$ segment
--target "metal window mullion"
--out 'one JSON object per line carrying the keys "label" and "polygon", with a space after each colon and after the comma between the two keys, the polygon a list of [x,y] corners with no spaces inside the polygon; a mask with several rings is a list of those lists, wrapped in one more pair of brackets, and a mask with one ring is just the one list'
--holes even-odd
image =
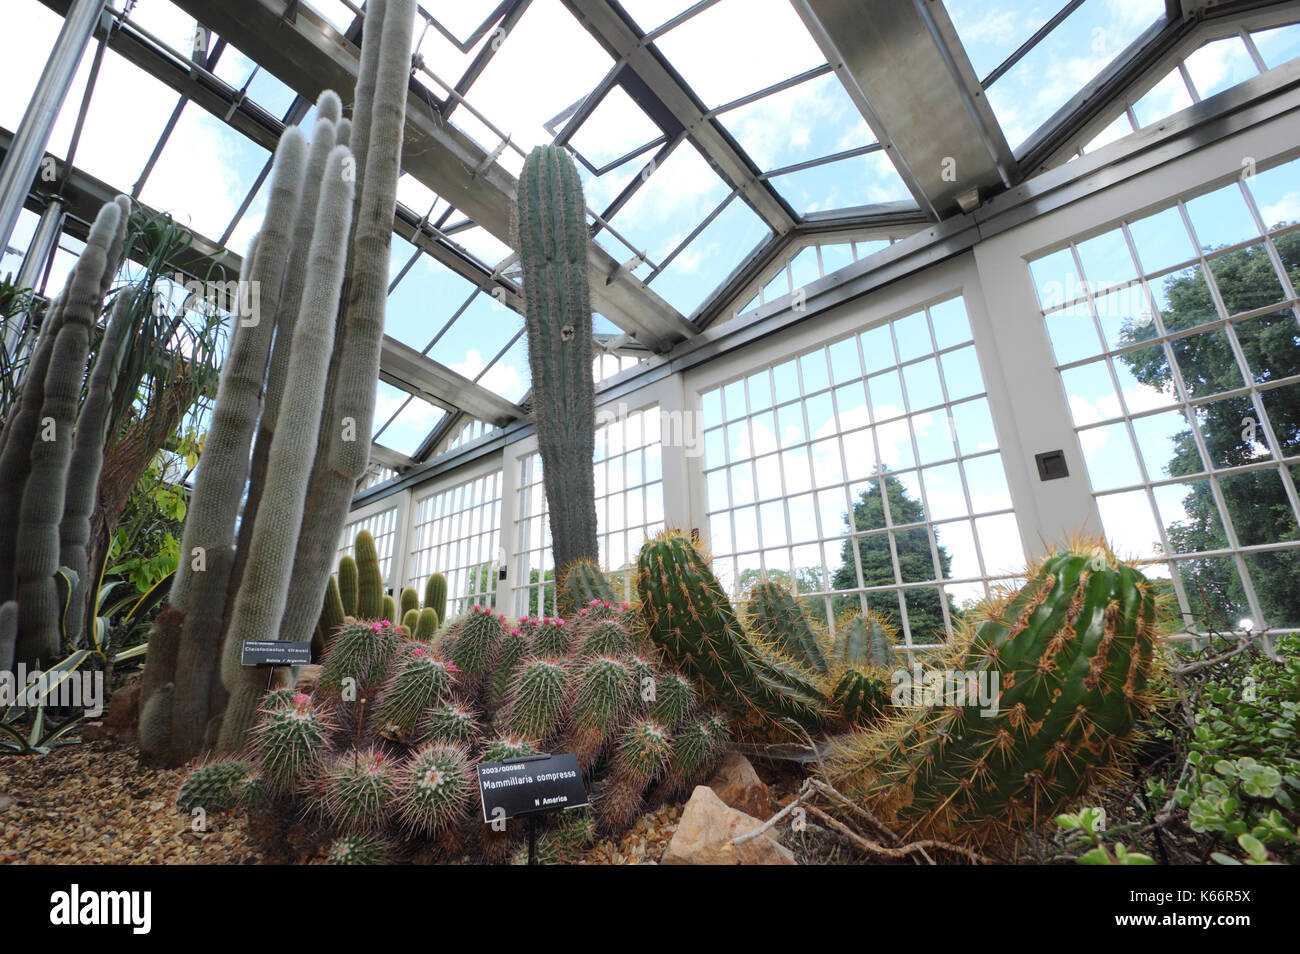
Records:
{"label": "metal window mullion", "polygon": [[[853,501],[849,488],[851,484],[846,455],[844,451],[844,436],[840,424],[841,419],[838,408],[837,388],[832,377],[829,391],[835,420],[835,446],[840,465],[842,495],[847,504],[848,521],[850,529],[847,535],[850,540],[858,582],[863,582],[856,536],[852,533],[853,523]],[[821,580],[823,588],[830,589],[831,582],[829,568],[825,562],[825,546],[831,539],[829,532],[822,524],[821,506],[814,505],[814,512],[817,529],[819,560],[822,569]],[[828,627],[832,636],[836,633],[832,596],[824,597]],[[859,375],[857,379],[862,385],[865,397],[865,378],[860,343],[855,333],[855,352],[859,359]],[[831,488],[818,488],[814,475],[814,504],[820,493]],[[864,598],[860,594],[859,603],[862,610],[866,609]]]}
{"label": "metal window mullion", "polygon": [[[806,437],[804,452],[809,480],[809,492],[815,503],[816,477],[812,462],[813,433],[808,415],[802,377],[802,359],[796,359],[796,368],[799,375],[800,387],[800,414]],[[793,591],[797,592],[797,580],[794,553],[794,526],[790,515],[788,494],[782,494],[783,513],[786,525],[786,546],[790,567],[790,576]],[[827,348],[824,344],[818,350],[826,366],[828,382],[827,390],[832,399],[832,413],[834,413],[833,376]],[[784,482],[784,450],[781,450],[781,475]],[[820,555],[822,543],[818,532],[817,542]],[[814,521],[819,522],[819,514]],[[822,557],[818,556],[821,564]]]}
{"label": "metal window mullion", "polygon": [[[901,568],[887,488],[887,474],[881,470],[881,483],[882,509],[885,521],[895,583],[902,586]],[[896,592],[900,611],[900,618],[908,647],[912,646],[913,640],[903,591],[900,587]],[[900,390],[904,390],[901,372],[901,362],[892,320],[885,323],[889,330],[894,360],[894,368],[899,375]],[[872,418],[874,420],[874,405],[871,399],[869,388],[864,385],[864,390]],[[918,481],[920,481],[919,463],[917,466]],[[883,464],[883,458],[878,458],[878,464]]]}
{"label": "metal window mullion", "polygon": [[1269,68],[1260,53],[1249,31],[1245,26],[1239,27],[1239,34],[1246,47],[1249,54],[1260,74],[1267,72]]}
{"label": "metal window mullion", "polygon": [[1186,66],[1185,59],[1178,62],[1177,68],[1183,80],[1189,94],[1194,104],[1201,102],[1201,97],[1194,83]]}

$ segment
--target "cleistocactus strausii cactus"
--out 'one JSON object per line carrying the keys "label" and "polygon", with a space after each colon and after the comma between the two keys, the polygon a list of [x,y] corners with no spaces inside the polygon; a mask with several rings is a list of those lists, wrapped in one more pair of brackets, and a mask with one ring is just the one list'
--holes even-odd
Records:
{"label": "cleistocactus strausii cactus", "polygon": [[14,572],[17,580],[18,634],[15,652],[18,662],[52,664],[61,647],[60,602],[56,578],[60,564],[60,524],[64,515],[77,416],[90,349],[91,333],[97,320],[106,286],[105,272],[116,265],[112,261],[114,245],[120,249],[130,201],[121,197],[104,205],[92,225],[84,251],[74,267],[63,305],[62,322],[52,343],[43,388],[39,428],[28,447],[30,466],[21,490],[14,548]]}
{"label": "cleistocactus strausii cactus", "polygon": [[826,722],[826,699],[813,682],[792,665],[766,654],[747,638],[733,608],[709,566],[707,559],[686,534],[669,531],[644,544],[638,562],[638,586],[643,616],[651,639],[663,650],[669,660],[701,683],[707,694],[745,720],[746,725],[759,732],[788,732],[787,719],[811,734],[822,732]]}
{"label": "cleistocactus strausii cactus", "polygon": [[535,147],[525,160],[518,182],[514,230],[521,268],[535,420],[548,506],[555,566],[563,573],[577,560],[598,558],[593,462],[595,426],[592,364],[592,316],[588,270],[589,236],[581,181],[571,158],[562,146],[548,144]]}
{"label": "cleistocactus strausii cactus", "polygon": [[436,613],[437,621],[434,628],[446,619],[447,591],[447,582],[445,576],[440,573],[432,573],[425,584],[423,609],[431,609]]}
{"label": "cleistocactus strausii cactus", "polygon": [[[961,676],[963,697],[911,710],[836,743],[825,766],[831,782],[847,795],[859,798],[899,833],[998,845],[1054,817],[1093,785],[1111,777],[1128,758],[1137,725],[1155,702],[1149,686],[1157,661],[1164,614],[1147,579],[1099,544],[1075,544],[1028,571],[1026,585],[977,610],[944,658],[931,662],[933,672]],[[998,687],[1001,695],[991,704],[967,692],[976,677]]]}
{"label": "cleistocactus strausii cactus", "polygon": [[304,523],[297,545],[290,590],[298,596],[286,609],[279,638],[296,642],[310,638],[330,569],[331,556],[360,480],[368,466],[388,290],[390,250],[403,143],[416,9],[416,0],[368,0],[348,146],[355,157],[356,203],[342,303],[307,501],[312,518]]}
{"label": "cleistocactus strausii cactus", "polygon": [[[169,607],[178,614],[179,626],[155,625],[141,688],[142,716],[151,696],[166,682],[174,683],[164,738],[157,739],[141,730],[141,747],[147,758],[179,764],[203,748],[210,719],[219,714],[221,642],[235,557],[237,523],[249,473],[249,461],[274,330],[268,315],[236,323],[223,368],[182,535],[180,558],[169,596]],[[240,294],[249,302],[250,288],[279,289],[288,255],[291,225],[297,209],[305,174],[307,143],[302,131],[293,126],[282,135],[273,163],[266,215]]]}
{"label": "cleistocactus strausii cactus", "polygon": [[[245,570],[229,621],[230,635],[223,651],[222,680],[230,696],[221,725],[217,750],[231,753],[241,748],[254,723],[257,704],[263,690],[262,675],[239,665],[243,633],[277,633],[288,597],[294,548],[304,519],[304,505],[321,408],[346,256],[345,239],[352,212],[353,182],[346,170],[353,159],[346,147],[336,146],[328,153],[312,235],[316,236],[305,259],[306,274],[300,314],[292,325],[293,338],[284,379],[282,403],[270,447],[266,479],[247,549]],[[318,121],[318,131],[328,120]]]}
{"label": "cleistocactus strausii cactus", "polygon": [[432,641],[438,630],[440,619],[436,610],[430,607],[425,607],[419,611],[415,631],[412,636],[416,639],[427,642]]}
{"label": "cleistocactus strausii cactus", "polygon": [[771,646],[816,675],[828,675],[829,667],[822,645],[804,608],[793,592],[785,584],[765,579],[751,586],[745,605],[746,633]]}
{"label": "cleistocactus strausii cactus", "polygon": [[615,590],[597,563],[590,559],[579,559],[569,564],[562,575],[557,595],[560,611],[563,616],[572,618],[583,608],[595,601],[617,604],[622,598]]}

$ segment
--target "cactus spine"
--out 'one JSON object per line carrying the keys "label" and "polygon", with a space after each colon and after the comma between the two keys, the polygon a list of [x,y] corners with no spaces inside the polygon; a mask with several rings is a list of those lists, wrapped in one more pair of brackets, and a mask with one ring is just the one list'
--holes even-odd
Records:
{"label": "cactus spine", "polygon": [[595,561],[588,559],[580,559],[571,563],[563,573],[558,593],[559,609],[564,616],[573,616],[582,608],[591,604],[593,600],[617,605],[621,599]]}
{"label": "cactus spine", "polygon": [[588,267],[588,234],[581,182],[571,159],[562,147],[547,145],[535,147],[526,159],[518,183],[515,245],[520,257],[535,418],[552,534],[555,566],[563,573],[574,561],[598,557],[592,462],[594,450],[594,385],[590,371],[592,359],[592,329]]}
{"label": "cactus spine", "polygon": [[787,719],[810,732],[819,733],[825,725],[825,698],[803,673],[766,654],[747,639],[731,605],[704,557],[687,536],[669,531],[644,545],[639,558],[638,585],[643,614],[652,640],[687,674],[699,680],[712,697],[746,719],[749,725],[763,731],[780,730]]}
{"label": "cactus spine", "polygon": [[1002,690],[995,715],[983,712],[980,700],[926,706],[849,737],[834,748],[826,769],[833,783],[867,801],[903,831],[988,843],[1009,840],[1025,828],[1052,818],[1093,784],[1109,777],[1128,755],[1135,726],[1153,701],[1148,687],[1162,624],[1153,591],[1143,576],[1099,546],[1081,545],[1057,554],[1029,572],[1024,587],[983,608],[943,662],[953,670],[996,679]]}

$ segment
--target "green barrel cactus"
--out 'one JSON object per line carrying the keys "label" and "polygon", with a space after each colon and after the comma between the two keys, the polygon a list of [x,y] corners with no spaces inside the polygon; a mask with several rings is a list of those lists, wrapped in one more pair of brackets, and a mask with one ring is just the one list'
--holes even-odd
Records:
{"label": "green barrel cactus", "polygon": [[435,835],[468,816],[478,787],[466,750],[459,746],[443,743],[429,743],[413,753],[396,774],[396,812],[407,830],[425,836]]}
{"label": "green barrel cactus", "polygon": [[345,834],[332,841],[328,856],[328,864],[333,865],[385,865],[389,863],[390,849],[387,840],[376,836],[360,834]]}
{"label": "green barrel cactus", "polygon": [[557,594],[560,612],[566,616],[573,617],[581,608],[589,606],[593,601],[617,605],[621,598],[594,560],[580,559],[569,564],[562,576]]}
{"label": "green barrel cactus", "polygon": [[345,554],[340,558],[338,566],[337,581],[341,597],[344,612],[346,616],[358,618],[359,582],[359,569],[355,559],[351,554]]}
{"label": "green barrel cactus", "polygon": [[450,700],[454,689],[454,669],[428,646],[414,641],[406,641],[399,647],[390,665],[388,677],[380,692],[380,701],[377,709],[380,728],[385,736],[406,740],[412,735],[426,710],[437,707]]}
{"label": "green barrel cactus", "polygon": [[327,754],[335,724],[327,713],[307,695],[296,695],[289,706],[279,704],[272,708],[264,708],[253,736],[253,745],[260,767],[263,785],[270,794],[288,794],[294,792],[318,767]]}
{"label": "green barrel cactus", "polygon": [[423,609],[431,609],[436,613],[438,626],[446,617],[447,595],[447,582],[445,576],[440,573],[433,573],[425,583]]}
{"label": "green barrel cactus", "polygon": [[[847,737],[833,748],[826,769],[831,781],[844,792],[866,800],[895,830],[995,844],[1052,818],[1123,764],[1132,746],[1136,726],[1154,702],[1148,686],[1157,662],[1157,644],[1164,625],[1153,589],[1142,574],[1100,546],[1080,544],[1055,555],[1027,573],[1027,584],[981,609],[947,655],[924,677],[927,685],[938,686],[945,669],[965,683],[962,700],[948,697]],[[980,677],[1001,688],[995,704],[980,701],[967,690]]]}
{"label": "green barrel cactus", "polygon": [[646,543],[639,557],[638,584],[643,616],[651,638],[681,671],[698,680],[707,693],[746,721],[747,725],[761,733],[789,731],[785,724],[788,719],[808,732],[821,733],[826,723],[826,699],[808,675],[768,654],[747,638],[736,614],[703,555],[686,535],[669,531]]}
{"label": "green barrel cactus", "polygon": [[568,696],[569,673],[564,664],[553,659],[534,658],[523,663],[514,678],[510,689],[504,724],[512,734],[539,744],[551,738],[564,717]]}
{"label": "green barrel cactus", "polygon": [[218,812],[230,809],[241,803],[243,794],[250,779],[255,776],[255,767],[247,760],[220,760],[205,763],[192,770],[184,780],[177,794],[177,806],[181,811],[190,812],[197,808],[207,812]]}

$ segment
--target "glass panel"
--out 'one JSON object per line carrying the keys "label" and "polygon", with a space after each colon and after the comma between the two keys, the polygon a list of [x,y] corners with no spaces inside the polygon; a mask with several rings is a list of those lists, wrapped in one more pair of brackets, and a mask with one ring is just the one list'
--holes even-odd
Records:
{"label": "glass panel", "polygon": [[1192,99],[1179,70],[1175,69],[1168,74],[1133,105],[1133,110],[1138,120],[1139,128],[1145,127],[1176,112],[1192,106]]}
{"label": "glass panel", "polygon": [[1207,251],[1227,245],[1231,245],[1258,236],[1259,230],[1246,205],[1239,183],[1235,181],[1225,187],[1190,200],[1185,203],[1192,226],[1199,240],[1201,249]]}
{"label": "glass panel", "polygon": [[1196,91],[1204,99],[1257,75],[1259,71],[1239,35],[1209,42],[1185,58],[1185,64]]}
{"label": "glass panel", "polygon": [[1252,33],[1251,36],[1267,67],[1271,69],[1289,61],[1300,55],[1300,23]]}

